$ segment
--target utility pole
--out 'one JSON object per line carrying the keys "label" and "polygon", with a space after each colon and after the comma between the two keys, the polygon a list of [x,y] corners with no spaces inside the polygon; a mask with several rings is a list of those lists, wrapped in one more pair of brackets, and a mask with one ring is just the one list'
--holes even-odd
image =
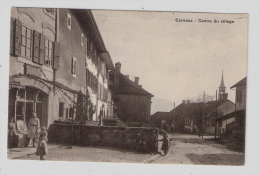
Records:
{"label": "utility pole", "polygon": [[205,92],[204,90],[203,102],[204,100],[203,109],[203,115],[202,128],[202,137],[203,139],[204,129],[204,120],[205,106]]}
{"label": "utility pole", "polygon": [[216,140],[217,128],[217,89],[216,92],[216,111],[215,124],[215,138]]}

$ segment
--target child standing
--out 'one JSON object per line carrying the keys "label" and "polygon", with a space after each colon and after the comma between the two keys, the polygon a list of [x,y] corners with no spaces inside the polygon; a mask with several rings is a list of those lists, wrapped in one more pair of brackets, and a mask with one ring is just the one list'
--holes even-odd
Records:
{"label": "child standing", "polygon": [[163,153],[164,157],[168,152],[169,146],[169,141],[167,133],[165,133],[163,138],[162,141],[163,141],[161,150],[164,151],[164,155]]}
{"label": "child standing", "polygon": [[48,151],[47,149],[47,145],[48,137],[47,139],[48,132],[47,134],[46,128],[47,127],[43,126],[42,125],[41,130],[39,134],[39,143],[36,151],[36,155],[40,156],[40,160],[46,160],[42,157],[44,157],[45,154],[46,156]]}

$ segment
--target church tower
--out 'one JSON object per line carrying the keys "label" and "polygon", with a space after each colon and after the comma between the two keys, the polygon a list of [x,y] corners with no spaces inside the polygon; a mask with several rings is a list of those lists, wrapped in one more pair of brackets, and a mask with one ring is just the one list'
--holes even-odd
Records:
{"label": "church tower", "polygon": [[225,93],[225,90],[226,88],[224,84],[223,71],[222,69],[222,76],[221,83],[219,87],[219,100],[224,101],[226,101],[228,96],[228,93]]}

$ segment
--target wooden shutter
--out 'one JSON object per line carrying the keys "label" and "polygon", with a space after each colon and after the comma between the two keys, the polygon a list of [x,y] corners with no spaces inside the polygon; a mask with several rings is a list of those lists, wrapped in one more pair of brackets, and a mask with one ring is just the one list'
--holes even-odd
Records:
{"label": "wooden shutter", "polygon": [[87,57],[90,58],[90,40],[87,36]]}
{"label": "wooden shutter", "polygon": [[87,70],[88,73],[87,78],[88,80],[87,79],[88,83],[88,87],[89,85],[89,70]]}
{"label": "wooden shutter", "polygon": [[92,72],[91,74],[91,87],[93,90],[93,77],[94,79]]}
{"label": "wooden shutter", "polygon": [[76,74],[76,66],[77,68],[76,64],[77,66],[76,62],[77,63],[75,59],[74,61],[74,74]]}
{"label": "wooden shutter", "polygon": [[21,47],[22,31],[22,24],[17,18],[15,21],[15,55],[17,56],[21,56]]}
{"label": "wooden shutter", "polygon": [[15,36],[14,29],[15,22],[15,18],[11,17],[10,25],[11,23],[10,28],[10,54],[13,55],[14,53],[14,40]]}
{"label": "wooden shutter", "polygon": [[88,69],[86,69],[86,87],[88,84]]}
{"label": "wooden shutter", "polygon": [[[53,56],[53,68],[57,70],[59,69],[60,61],[60,43],[56,41],[55,40],[54,45],[53,49],[54,47]],[[72,60],[73,62],[73,59]]]}
{"label": "wooden shutter", "polygon": [[71,60],[71,72],[73,75],[74,71],[73,73],[74,66],[73,65],[74,61],[73,63],[73,57]]}
{"label": "wooden shutter", "polygon": [[40,49],[40,33],[38,31],[34,30],[33,33],[33,62],[38,63],[40,63],[39,55]]}
{"label": "wooden shutter", "polygon": [[45,36],[42,34],[40,34],[40,44],[39,59],[39,64],[44,64],[45,56]]}
{"label": "wooden shutter", "polygon": [[95,93],[97,93],[97,83],[98,79],[96,77],[95,80],[95,85],[94,90],[95,88]]}

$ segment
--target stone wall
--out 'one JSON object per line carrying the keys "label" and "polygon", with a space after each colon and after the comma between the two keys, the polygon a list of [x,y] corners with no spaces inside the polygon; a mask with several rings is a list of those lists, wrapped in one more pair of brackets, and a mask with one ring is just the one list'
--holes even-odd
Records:
{"label": "stone wall", "polygon": [[[149,152],[150,144],[149,142],[150,138],[151,133],[152,135],[152,130],[154,130],[158,139],[158,128],[130,127],[106,126],[91,126],[81,125],[61,124],[51,124],[48,131],[48,138],[49,142],[61,143],[70,145],[73,141],[73,145],[85,145],[83,146],[92,145],[106,146],[115,147],[119,147],[128,149],[132,149],[141,150],[144,152]],[[140,133],[143,141],[141,145],[136,143],[138,133]],[[73,139],[72,136],[72,128],[73,130]]]}

